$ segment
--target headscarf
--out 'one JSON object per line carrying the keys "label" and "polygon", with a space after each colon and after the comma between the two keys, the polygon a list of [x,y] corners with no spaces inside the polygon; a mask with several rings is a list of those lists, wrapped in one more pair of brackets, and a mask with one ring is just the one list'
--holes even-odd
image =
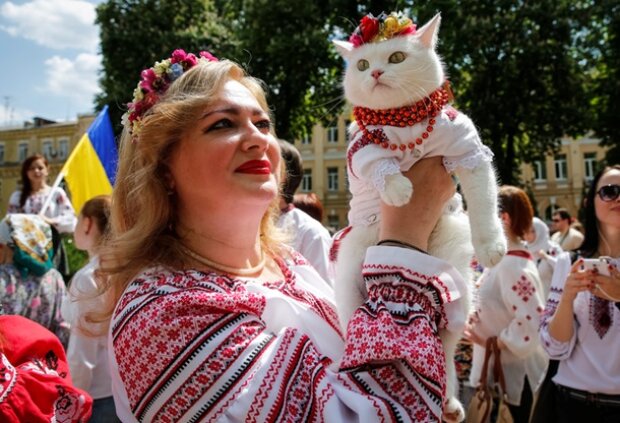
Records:
{"label": "headscarf", "polygon": [[19,269],[23,276],[25,276],[31,273],[37,276],[42,276],[53,267],[53,248],[51,227],[42,217],[32,214],[8,214],[0,223],[0,242],[11,247],[13,251],[13,264]]}
{"label": "headscarf", "polygon": [[548,226],[540,219],[534,216],[533,221],[533,226],[536,236],[535,240],[527,245],[527,249],[533,254],[539,253],[542,250],[546,252],[551,248],[551,246]]}

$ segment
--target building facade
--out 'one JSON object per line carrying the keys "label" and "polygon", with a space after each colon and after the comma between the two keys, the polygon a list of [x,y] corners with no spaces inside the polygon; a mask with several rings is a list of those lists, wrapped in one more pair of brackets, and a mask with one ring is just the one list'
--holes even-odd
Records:
{"label": "building facade", "polygon": [[15,190],[20,188],[21,174],[21,164],[28,157],[36,153],[42,154],[47,158],[50,169],[49,183],[52,183],[72,150],[95,118],[94,114],[77,116],[77,120],[58,123],[35,117],[32,122],[26,122],[23,126],[0,128],[0,211],[3,217],[7,210],[9,197]]}
{"label": "building facade", "polygon": [[[533,196],[537,215],[550,223],[552,211],[561,207],[568,209],[573,216],[577,215],[589,183],[593,178],[605,154],[605,150],[596,139],[586,137],[578,139],[563,139],[558,154],[547,156],[544,161],[521,165],[521,176],[526,189]],[[324,225],[333,231],[348,226],[347,214],[350,197],[347,184],[346,159],[347,138],[346,129],[350,121],[350,113],[345,112],[329,126],[315,125],[310,136],[294,142],[303,157],[304,172],[300,192],[314,192],[324,204]]]}

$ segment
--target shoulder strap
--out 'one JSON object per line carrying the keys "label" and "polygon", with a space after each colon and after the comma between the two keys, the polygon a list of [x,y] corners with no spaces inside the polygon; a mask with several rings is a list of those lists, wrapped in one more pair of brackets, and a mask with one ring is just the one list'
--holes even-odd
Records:
{"label": "shoulder strap", "polygon": [[497,343],[497,338],[494,336],[492,346],[494,357],[494,367],[493,372],[494,380],[499,383],[501,390],[501,395],[506,395],[506,388],[505,379],[501,362],[501,351]]}

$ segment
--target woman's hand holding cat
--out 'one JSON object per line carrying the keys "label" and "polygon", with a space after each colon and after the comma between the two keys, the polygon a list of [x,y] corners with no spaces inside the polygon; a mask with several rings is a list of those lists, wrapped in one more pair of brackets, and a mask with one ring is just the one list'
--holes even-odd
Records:
{"label": "woman's hand holding cat", "polygon": [[407,204],[400,207],[395,207],[382,203],[381,215],[380,240],[387,239],[393,239],[413,245],[423,250],[427,250],[429,237],[436,224],[443,212],[445,204],[454,194],[456,189],[451,177],[443,166],[442,157],[438,156],[423,159],[414,164],[411,169],[402,174],[416,187],[415,193]]}

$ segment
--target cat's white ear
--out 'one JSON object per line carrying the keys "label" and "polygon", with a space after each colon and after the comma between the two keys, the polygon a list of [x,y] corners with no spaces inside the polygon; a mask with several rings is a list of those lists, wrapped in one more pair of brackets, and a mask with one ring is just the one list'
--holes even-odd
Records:
{"label": "cat's white ear", "polygon": [[349,54],[353,49],[353,44],[349,42],[337,40],[333,40],[333,42],[335,46],[337,51],[343,58],[347,58]]}
{"label": "cat's white ear", "polygon": [[428,22],[420,29],[416,31],[416,35],[420,41],[425,47],[433,49],[436,47],[437,41],[438,36],[437,35],[441,18],[440,12],[438,13]]}

